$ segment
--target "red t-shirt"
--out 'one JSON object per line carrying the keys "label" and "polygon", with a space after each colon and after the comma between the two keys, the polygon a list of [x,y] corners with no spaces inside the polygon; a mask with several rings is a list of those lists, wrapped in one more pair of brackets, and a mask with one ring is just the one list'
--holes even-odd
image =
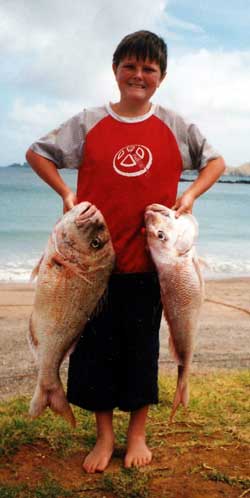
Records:
{"label": "red t-shirt", "polygon": [[78,202],[86,200],[96,205],[102,212],[108,225],[116,254],[116,272],[139,272],[152,271],[153,267],[149,253],[146,247],[145,237],[141,230],[144,224],[144,213],[146,206],[155,202],[171,207],[175,201],[178,182],[182,169],[182,161],[175,137],[170,129],[157,117],[153,115],[143,121],[134,123],[120,122],[109,115],[98,122],[89,132],[86,136],[82,163],[79,170],[77,192]]}
{"label": "red t-shirt", "polygon": [[181,116],[163,107],[157,105],[151,107],[150,112],[138,118],[122,118],[114,113],[111,108],[105,106],[84,110],[30,146],[35,152],[51,160],[60,168],[79,168],[77,194],[79,201],[91,201],[102,211],[109,228],[116,253],[116,272],[146,272],[154,269],[146,244],[145,237],[141,230],[144,224],[144,213],[146,206],[152,203],[159,203],[171,207],[175,202],[179,177],[183,169],[199,169],[220,155],[211,147],[195,125],[187,123]]}

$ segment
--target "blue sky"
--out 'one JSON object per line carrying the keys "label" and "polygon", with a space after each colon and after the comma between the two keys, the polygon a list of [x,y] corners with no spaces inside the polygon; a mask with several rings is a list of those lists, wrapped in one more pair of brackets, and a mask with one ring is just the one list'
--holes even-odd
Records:
{"label": "blue sky", "polygon": [[24,162],[26,149],[37,138],[54,128],[84,107],[101,104],[109,100],[116,101],[118,95],[111,69],[112,54],[117,44],[124,35],[138,29],[149,29],[158,33],[168,42],[169,62],[167,78],[154,100],[182,114],[187,120],[196,122],[208,139],[224,156],[228,165],[239,165],[250,160],[249,136],[250,124],[250,39],[249,35],[250,17],[250,0],[193,1],[189,0],[102,0],[35,0],[9,0],[0,3],[0,46],[1,76],[0,87],[1,103],[0,140],[1,146],[0,167],[15,162]]}
{"label": "blue sky", "polygon": [[201,1],[169,0],[166,11],[170,15],[193,25],[197,27],[197,31],[194,30],[190,37],[185,32],[185,38],[189,47],[194,47],[198,49],[202,46],[211,49],[217,49],[219,46],[225,50],[231,50],[238,49],[245,50],[249,45],[249,33],[248,33],[250,21],[250,6],[248,0],[240,0],[236,2],[235,0],[221,1],[208,0]]}

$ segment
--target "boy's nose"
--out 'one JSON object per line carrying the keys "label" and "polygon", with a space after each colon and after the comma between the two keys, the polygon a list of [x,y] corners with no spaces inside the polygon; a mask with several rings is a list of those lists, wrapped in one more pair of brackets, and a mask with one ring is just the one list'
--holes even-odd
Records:
{"label": "boy's nose", "polygon": [[142,77],[142,68],[138,67],[137,66],[134,73],[134,77],[137,78],[141,79]]}

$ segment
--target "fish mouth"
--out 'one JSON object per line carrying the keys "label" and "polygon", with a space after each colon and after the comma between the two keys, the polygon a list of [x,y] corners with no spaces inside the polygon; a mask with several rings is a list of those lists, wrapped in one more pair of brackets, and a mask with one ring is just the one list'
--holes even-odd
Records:
{"label": "fish mouth", "polygon": [[169,208],[165,206],[160,204],[155,203],[146,207],[145,213],[145,217],[147,217],[149,213],[150,214],[161,214],[165,216],[170,216],[173,211]]}
{"label": "fish mouth", "polygon": [[146,226],[150,226],[148,225],[151,224],[161,223],[162,219],[162,216],[169,219],[170,220],[173,216],[173,211],[165,206],[160,204],[154,204],[148,205],[145,211],[144,217]]}
{"label": "fish mouth", "polygon": [[87,202],[82,202],[83,206],[75,220],[75,223],[78,228],[85,226],[91,222],[91,223],[95,223],[100,222],[98,223],[103,223],[102,217],[100,212],[96,207],[96,206],[92,204]]}

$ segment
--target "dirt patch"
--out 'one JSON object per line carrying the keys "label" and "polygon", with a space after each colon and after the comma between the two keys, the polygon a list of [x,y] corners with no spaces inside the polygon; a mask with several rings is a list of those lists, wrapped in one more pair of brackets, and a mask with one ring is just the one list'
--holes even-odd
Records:
{"label": "dirt patch", "polygon": [[[197,441],[194,436],[194,431],[177,431],[161,437],[153,449],[154,459],[148,469],[143,470],[149,477],[148,498],[217,498],[225,497],[229,498],[250,497],[250,447],[234,438],[225,445],[225,439],[220,431],[211,435],[200,435]],[[207,297],[210,301],[205,302],[202,310],[201,323],[193,365],[193,372],[210,372],[215,369],[250,368],[249,314],[243,311],[249,309],[249,280],[241,280],[207,282]],[[25,484],[34,488],[39,481],[44,481],[48,475],[67,489],[73,490],[74,497],[95,498],[122,498],[119,494],[112,492],[105,487],[103,475],[86,475],[82,470],[82,461],[88,449],[78,451],[67,456],[58,454],[42,439],[31,445],[22,445],[14,456],[3,457],[0,462],[0,483],[10,485]],[[12,289],[0,288],[0,392],[2,400],[25,394],[31,396],[36,382],[36,369],[26,339],[29,318],[34,292],[32,287],[19,286]],[[161,347],[160,366],[161,370],[172,374],[176,368],[168,353],[166,325],[163,321],[161,331]],[[124,446],[116,449],[111,463],[104,475],[118,475],[123,465]],[[66,379],[68,362],[64,362],[62,369],[62,377]],[[211,300],[223,301],[227,306],[211,302]],[[129,493],[126,498],[132,498]]]}
{"label": "dirt patch", "polygon": [[[176,435],[164,442],[164,449],[162,446],[154,449],[154,458],[149,470],[147,469],[141,472],[149,472],[148,497],[153,498],[207,498],[217,498],[222,497],[239,498],[247,489],[241,485],[240,480],[249,479],[250,453],[249,447],[232,443],[228,446],[213,448],[213,441],[207,440],[182,453],[183,443],[183,436]],[[81,466],[84,455],[84,451],[66,457],[57,455],[42,441],[34,446],[23,446],[12,459],[2,459],[0,473],[1,483],[11,485],[24,484],[34,487],[48,475],[56,480],[60,480],[60,485],[67,489],[73,490],[75,496],[106,498],[120,498],[117,494],[106,492],[102,474],[88,475],[83,472]],[[116,450],[111,464],[105,474],[109,475],[118,473],[122,465],[123,448]],[[185,443],[190,443],[190,435],[185,438]]]}

